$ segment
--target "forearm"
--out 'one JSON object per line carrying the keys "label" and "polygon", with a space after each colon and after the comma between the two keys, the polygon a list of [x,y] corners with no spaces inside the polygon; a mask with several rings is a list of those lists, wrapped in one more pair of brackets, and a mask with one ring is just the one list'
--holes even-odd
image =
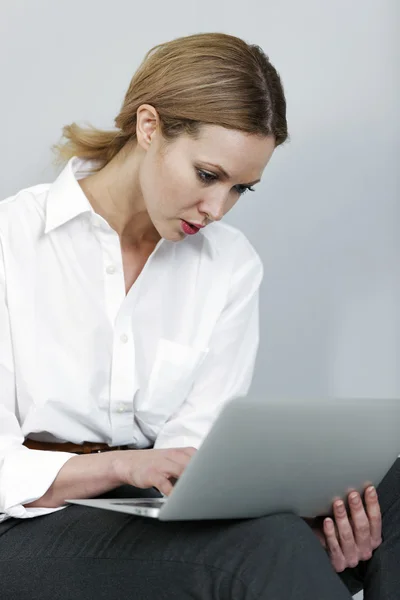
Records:
{"label": "forearm", "polygon": [[70,498],[87,498],[94,497],[117,487],[123,483],[117,475],[117,471],[115,467],[116,457],[121,451],[108,451],[108,452],[86,455],[77,455],[68,460],[60,470],[56,478],[51,486],[43,496],[31,503],[24,505],[27,507],[33,507],[56,508],[65,504],[65,499]]}

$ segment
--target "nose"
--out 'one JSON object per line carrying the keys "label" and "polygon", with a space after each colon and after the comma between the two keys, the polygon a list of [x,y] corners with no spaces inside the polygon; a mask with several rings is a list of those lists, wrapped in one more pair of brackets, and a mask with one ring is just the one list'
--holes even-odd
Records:
{"label": "nose", "polygon": [[202,212],[209,217],[210,220],[215,221],[220,221],[224,215],[225,199],[226,198],[222,197],[218,199],[211,202],[209,202],[202,207]]}

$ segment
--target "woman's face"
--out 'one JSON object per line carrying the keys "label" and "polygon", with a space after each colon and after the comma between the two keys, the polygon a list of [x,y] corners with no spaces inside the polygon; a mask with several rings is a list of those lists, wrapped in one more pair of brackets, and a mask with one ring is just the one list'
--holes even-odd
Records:
{"label": "woman's face", "polygon": [[239,198],[261,179],[263,171],[271,157],[275,146],[273,136],[261,137],[213,125],[203,125],[199,137],[195,139],[186,135],[182,135],[172,142],[166,143],[159,137],[155,136],[148,148],[140,168],[140,186],[146,208],[152,222],[161,237],[171,241],[180,241],[188,235],[197,233],[198,229],[191,228],[189,224],[206,225],[211,221],[218,221],[235,205]]}

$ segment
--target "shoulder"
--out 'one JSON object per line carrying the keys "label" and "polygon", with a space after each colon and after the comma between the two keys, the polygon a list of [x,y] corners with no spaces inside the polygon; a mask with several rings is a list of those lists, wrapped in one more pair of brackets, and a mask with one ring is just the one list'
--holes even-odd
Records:
{"label": "shoulder", "polygon": [[0,202],[0,234],[6,236],[10,229],[17,229],[26,225],[30,225],[29,229],[32,229],[32,225],[36,222],[43,222],[45,206],[45,200],[51,184],[40,184],[31,187],[22,189],[14,195],[6,198]]}

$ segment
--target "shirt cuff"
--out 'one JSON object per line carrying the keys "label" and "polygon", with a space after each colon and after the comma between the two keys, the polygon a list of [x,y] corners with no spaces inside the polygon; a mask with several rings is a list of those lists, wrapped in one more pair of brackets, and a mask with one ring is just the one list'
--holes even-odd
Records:
{"label": "shirt cuff", "polygon": [[50,508],[38,507],[27,508],[23,505],[34,501],[42,497],[53,483],[62,467],[68,460],[76,455],[71,453],[52,451],[31,450],[21,446],[6,452],[3,458],[0,473],[0,522],[9,517],[20,518],[29,518],[46,514],[59,510],[65,507]]}

